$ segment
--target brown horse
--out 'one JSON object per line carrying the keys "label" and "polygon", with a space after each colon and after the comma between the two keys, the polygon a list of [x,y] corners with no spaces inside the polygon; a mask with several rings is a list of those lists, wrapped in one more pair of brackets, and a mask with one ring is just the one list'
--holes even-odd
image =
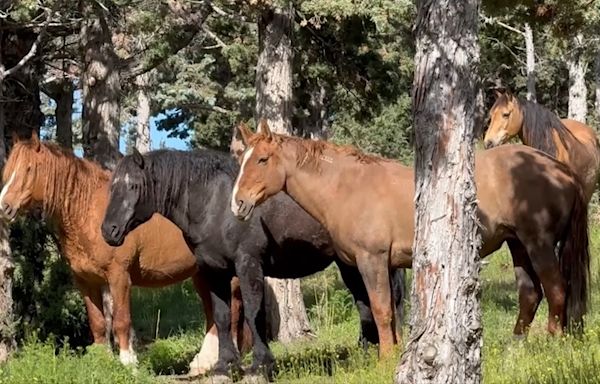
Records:
{"label": "brown horse", "polygon": [[[322,141],[305,140],[271,133],[266,123],[262,121],[260,133],[252,134],[246,127],[239,127],[246,146],[231,200],[232,211],[238,218],[248,219],[257,205],[282,190],[289,194],[294,200],[328,229],[341,258],[346,262],[357,266],[367,287],[380,338],[380,355],[388,354],[394,339],[388,276],[389,267],[411,267],[414,232],[414,171],[394,161],[367,155],[349,147],[341,147]],[[480,252],[482,257],[492,253],[506,240],[511,250],[518,281],[520,310],[514,333],[520,336],[527,331],[542,297],[542,286],[549,304],[548,331],[552,334],[560,333],[571,321],[580,322],[587,309],[587,291],[589,268],[586,203],[583,190],[575,175],[564,165],[538,151],[525,146],[509,145],[478,153],[476,157],[476,180],[483,246]],[[555,256],[554,249],[559,240],[562,244],[559,258]]]}
{"label": "brown horse", "polygon": [[490,111],[490,123],[484,139],[484,146],[488,148],[503,144],[517,135],[525,145],[535,148],[549,155],[570,166],[583,183],[586,194],[586,199],[588,203],[595,189],[600,171],[600,145],[593,129],[586,125],[577,121],[566,119],[562,120],[551,111],[537,103],[519,99],[508,91],[496,91],[496,100]]}
{"label": "brown horse", "polygon": [[[111,325],[105,324],[102,301],[102,289],[107,285],[114,302],[114,318],[112,327],[120,349],[120,361],[125,364],[135,364],[137,360],[131,341],[130,292],[132,285],[147,287],[162,287],[192,277],[194,286],[204,305],[208,333],[201,350],[190,365],[190,374],[199,374],[211,368],[217,360],[217,333],[213,321],[211,298],[195,259],[183,238],[181,231],[172,223],[160,215],[154,215],[152,219],[131,233],[121,247],[110,247],[102,238],[100,227],[107,206],[110,174],[91,161],[81,159],[54,144],[41,143],[35,133],[31,140],[15,142],[3,172],[4,186],[0,194],[0,207],[9,219],[14,219],[18,211],[27,209],[34,205],[41,205],[45,213],[57,229],[60,248],[73,273],[75,283],[84,298],[90,327],[95,343],[108,343]],[[238,282],[234,281],[232,285],[233,294],[232,309],[235,324],[239,324],[241,301]],[[239,346],[249,350],[248,339],[238,341]],[[234,336],[238,334],[237,327],[233,327]]]}

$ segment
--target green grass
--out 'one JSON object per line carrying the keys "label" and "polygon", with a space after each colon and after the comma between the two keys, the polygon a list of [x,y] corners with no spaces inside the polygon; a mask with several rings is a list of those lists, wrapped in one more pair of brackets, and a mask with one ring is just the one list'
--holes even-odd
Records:
{"label": "green grass", "polygon": [[[140,344],[139,349],[140,367],[134,372],[120,365],[117,358],[101,346],[83,349],[55,348],[56,343],[28,340],[9,361],[0,367],[0,383],[143,383],[168,382],[164,375],[183,373],[194,354],[198,351],[202,338],[204,322],[198,299],[190,283],[186,283],[159,290],[135,289],[133,293],[134,322]],[[527,340],[521,342],[513,340],[512,331],[517,313],[517,296],[511,260],[506,248],[489,257],[482,271],[483,294],[482,298],[484,333],[483,364],[484,382],[488,384],[521,383],[600,383],[600,289],[598,285],[600,275],[596,255],[600,255],[600,226],[592,226],[591,231],[593,263],[592,270],[592,308],[586,320],[586,332],[579,340],[569,336],[558,338],[548,337],[546,333],[547,307],[545,300],[541,305]],[[340,383],[347,384],[391,382],[398,358],[382,362],[377,361],[375,348],[364,354],[357,346],[358,320],[349,295],[342,287],[337,271],[331,268],[322,273],[303,280],[303,289],[312,325],[317,337],[287,345],[275,342],[270,345],[277,359],[276,380],[281,383],[300,384]]]}

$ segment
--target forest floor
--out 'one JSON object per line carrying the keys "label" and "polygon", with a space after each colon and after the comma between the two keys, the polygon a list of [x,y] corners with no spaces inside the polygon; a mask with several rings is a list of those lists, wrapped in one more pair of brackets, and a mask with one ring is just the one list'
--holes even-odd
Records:
{"label": "forest floor", "polygon": [[[204,324],[197,298],[190,283],[186,283],[159,290],[135,289],[133,296],[134,324],[139,341],[140,367],[134,372],[120,365],[117,358],[102,347],[91,347],[86,350],[62,348],[57,351],[53,343],[28,340],[10,361],[0,367],[0,383],[164,383],[173,381],[170,375],[184,373],[189,362],[200,346]],[[486,259],[482,272],[483,293],[482,298],[484,333],[483,360],[484,383],[600,383],[600,270],[597,260],[600,253],[600,226],[596,225],[590,229],[592,261],[592,303],[584,336],[578,339],[568,336],[553,338],[546,335],[547,303],[543,301],[526,342],[513,340],[512,331],[517,313],[517,295],[510,256],[505,248]],[[325,383],[362,384],[391,383],[398,358],[382,362],[377,361],[375,348],[364,354],[357,346],[358,319],[350,296],[342,286],[336,269],[331,268],[302,282],[309,315],[316,338],[285,346],[277,342],[270,344],[277,359],[276,381],[280,383]]]}

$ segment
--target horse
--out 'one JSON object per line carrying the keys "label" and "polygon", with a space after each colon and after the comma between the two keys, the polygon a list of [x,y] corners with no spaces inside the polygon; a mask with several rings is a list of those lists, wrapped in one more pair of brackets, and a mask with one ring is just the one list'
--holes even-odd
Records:
{"label": "horse", "polygon": [[102,226],[102,234],[110,245],[119,245],[130,231],[151,218],[153,214],[160,213],[179,227],[202,268],[210,271],[207,275],[219,337],[219,360],[213,371],[214,377],[227,377],[230,369],[239,370],[239,359],[229,337],[229,313],[227,306],[229,291],[224,284],[235,274],[239,277],[245,318],[251,329],[254,342],[252,364],[246,372],[249,376],[264,374],[271,376],[274,359],[267,345],[265,337],[263,292],[264,276],[279,278],[299,278],[322,270],[334,262],[338,265],[343,279],[353,296],[359,311],[363,336],[372,334],[376,340],[378,335],[370,308],[369,299],[358,270],[339,261],[327,231],[286,195],[280,194],[259,209],[253,219],[246,222],[239,221],[230,213],[230,194],[239,166],[230,154],[210,149],[189,151],[159,150],[140,155],[137,151],[123,158],[118,164],[112,178],[109,203]]}
{"label": "horse", "polygon": [[484,138],[484,147],[489,148],[503,144],[517,135],[524,144],[546,153],[571,167],[583,183],[586,194],[586,201],[589,202],[596,187],[600,169],[600,145],[594,130],[590,127],[575,120],[561,119],[551,111],[540,104],[515,97],[510,91],[504,91],[496,90],[496,100],[490,111],[490,123]]}
{"label": "horse", "polygon": [[[367,288],[380,339],[380,356],[389,354],[393,340],[391,305],[387,274],[390,267],[411,268],[414,232],[415,192],[413,169],[392,160],[366,154],[352,147],[342,147],[328,142],[308,140],[272,133],[265,121],[261,121],[258,134],[241,125],[239,129],[246,148],[242,156],[241,167],[231,195],[231,210],[240,220],[251,220],[254,212],[282,190],[327,228],[342,260],[358,267]],[[518,282],[520,310],[514,332],[518,336],[525,335],[542,297],[542,286],[549,302],[548,331],[552,334],[561,333],[564,326],[573,322],[579,324],[587,310],[589,270],[589,257],[586,202],[583,187],[567,166],[536,150],[525,146],[505,145],[476,154],[475,169],[479,218],[483,243],[480,253],[481,258],[491,254],[507,241],[511,251]],[[555,257],[554,246],[561,241],[559,257]]]}
{"label": "horse", "polygon": [[[72,153],[54,144],[41,142],[35,132],[30,140],[20,140],[15,136],[14,145],[3,171],[3,187],[0,193],[0,208],[11,221],[20,212],[40,205],[56,231],[60,250],[72,270],[75,285],[83,296],[94,343],[107,344],[110,339],[110,325],[105,323],[102,295],[102,291],[107,284],[114,301],[114,319],[112,327],[120,349],[119,357],[123,364],[135,364],[137,359],[132,343],[130,308],[130,291],[132,285],[147,287],[160,287],[179,282],[191,277],[195,288],[204,305],[207,333],[201,350],[190,364],[190,375],[196,375],[209,371],[217,359],[216,341],[217,331],[214,325],[211,299],[202,271],[198,269],[196,260],[176,226],[160,215],[154,215],[148,222],[131,233],[122,246],[114,248],[105,243],[100,232],[101,219],[108,203],[109,173],[93,162],[78,158]],[[243,326],[240,321],[241,301],[238,282],[234,280],[231,286],[233,298],[232,305],[233,327],[232,332],[241,350],[248,350],[251,342],[248,328],[243,332],[237,330]]]}

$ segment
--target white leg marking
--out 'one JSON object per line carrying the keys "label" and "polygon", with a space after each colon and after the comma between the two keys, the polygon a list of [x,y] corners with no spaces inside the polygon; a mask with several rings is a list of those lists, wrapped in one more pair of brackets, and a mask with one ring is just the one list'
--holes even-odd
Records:
{"label": "white leg marking", "polygon": [[189,366],[189,376],[193,377],[204,374],[211,370],[217,362],[218,358],[219,341],[217,335],[209,332],[205,337],[200,351],[193,359]]}
{"label": "white leg marking", "polygon": [[3,209],[3,200],[5,196],[8,191],[11,184],[13,183],[16,172],[16,171],[17,170],[13,171],[8,181],[3,187],[1,192],[0,193],[0,209]]}
{"label": "white leg marking", "polygon": [[238,192],[239,187],[238,185],[241,178],[243,174],[245,166],[252,153],[254,148],[250,147],[244,155],[241,165],[240,170],[235,182],[231,198],[231,210],[236,216],[239,212],[239,205],[238,207],[236,196]]}
{"label": "white leg marking", "polygon": [[120,360],[123,365],[128,366],[136,366],[138,363],[137,357],[135,352],[131,347],[127,350],[120,350],[119,357]]}

